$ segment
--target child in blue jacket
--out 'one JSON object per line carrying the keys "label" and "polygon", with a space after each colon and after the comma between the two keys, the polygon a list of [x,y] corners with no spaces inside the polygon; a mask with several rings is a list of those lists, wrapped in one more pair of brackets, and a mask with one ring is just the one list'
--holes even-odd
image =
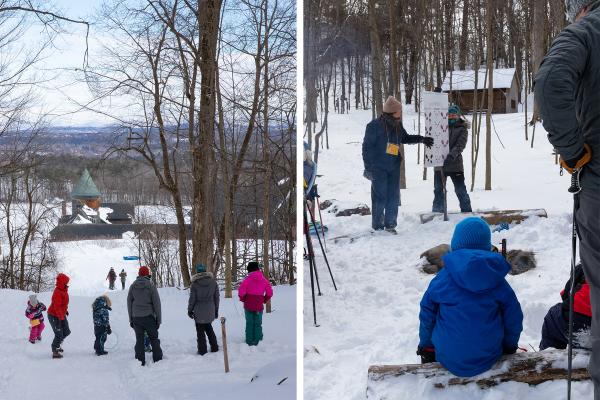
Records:
{"label": "child in blue jacket", "polygon": [[488,224],[480,218],[470,217],[456,225],[451,244],[452,251],[443,257],[445,266],[431,282],[421,301],[418,355],[422,356],[423,362],[438,361],[453,374],[462,377],[470,377],[488,371],[502,355],[516,352],[522,327],[523,316],[520,305],[513,290],[504,278],[511,268],[502,255],[491,251],[491,233]]}

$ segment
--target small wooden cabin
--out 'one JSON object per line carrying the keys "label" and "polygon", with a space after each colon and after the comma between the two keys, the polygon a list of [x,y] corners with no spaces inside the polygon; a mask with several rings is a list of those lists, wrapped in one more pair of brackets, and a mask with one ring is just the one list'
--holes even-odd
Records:
{"label": "small wooden cabin", "polygon": [[[492,113],[514,113],[518,112],[518,105],[520,101],[521,87],[515,68],[493,69],[493,96],[494,100],[492,108]],[[449,94],[449,101],[458,104],[463,113],[472,112],[474,103],[475,71],[471,70],[457,70],[448,73],[442,85],[442,90]],[[486,110],[488,101],[486,74],[486,70],[483,66],[478,72],[478,88],[477,92],[478,100],[478,109]]]}

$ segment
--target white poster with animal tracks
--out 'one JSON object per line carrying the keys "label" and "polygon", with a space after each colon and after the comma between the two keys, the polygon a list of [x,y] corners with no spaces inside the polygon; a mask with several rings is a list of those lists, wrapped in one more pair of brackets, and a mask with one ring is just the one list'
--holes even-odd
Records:
{"label": "white poster with animal tracks", "polygon": [[430,148],[425,147],[425,158],[424,167],[442,167],[449,152],[449,142],[448,119],[447,115],[448,107],[448,93],[422,92],[422,108],[424,112],[425,120],[425,136],[434,138],[434,145]]}

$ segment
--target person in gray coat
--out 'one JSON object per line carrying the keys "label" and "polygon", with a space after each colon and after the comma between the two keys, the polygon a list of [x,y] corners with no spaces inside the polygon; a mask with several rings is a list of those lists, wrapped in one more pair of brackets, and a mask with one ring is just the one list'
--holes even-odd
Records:
{"label": "person in gray coat", "polygon": [[144,332],[147,333],[151,343],[154,363],[160,361],[163,356],[158,337],[158,330],[161,323],[161,305],[158,291],[150,279],[150,272],[147,266],[142,266],[139,270],[139,275],[129,288],[127,299],[128,314],[131,327],[134,329],[136,337],[135,352],[135,357],[145,366],[144,336]]}
{"label": "person in gray coat", "polygon": [[219,290],[217,282],[213,277],[212,273],[206,271],[206,267],[200,263],[196,267],[196,273],[191,277],[190,295],[188,305],[188,316],[195,321],[197,336],[197,353],[204,356],[207,352],[206,336],[210,345],[211,352],[218,352],[218,346],[217,339],[211,324],[213,320],[218,318],[219,302]]}
{"label": "person in gray coat", "polygon": [[446,178],[450,177],[454,185],[455,191],[459,201],[461,212],[472,212],[470,200],[465,184],[464,170],[462,153],[467,143],[468,137],[468,132],[466,123],[461,117],[461,110],[457,105],[451,104],[448,109],[449,139],[449,153],[444,163],[443,167],[437,167],[434,171],[434,199],[432,209],[433,212],[444,212],[444,190],[446,182]]}
{"label": "person in gray coat", "polygon": [[600,400],[600,227],[598,223],[600,216],[600,0],[566,0],[567,13],[572,23],[557,36],[541,64],[535,79],[535,99],[538,104],[544,127],[548,133],[548,139],[561,156],[561,166],[580,177],[581,191],[575,197],[575,217],[580,239],[580,256],[586,278],[590,286],[592,351],[588,367],[594,386],[594,400]]}

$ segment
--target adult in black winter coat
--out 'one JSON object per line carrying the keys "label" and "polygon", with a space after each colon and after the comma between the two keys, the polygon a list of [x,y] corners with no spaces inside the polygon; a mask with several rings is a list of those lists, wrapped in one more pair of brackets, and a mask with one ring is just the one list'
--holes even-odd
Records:
{"label": "adult in black winter coat", "polygon": [[197,346],[198,354],[203,355],[207,353],[206,337],[210,344],[211,352],[218,352],[218,346],[217,339],[211,324],[214,319],[218,318],[219,302],[219,290],[217,282],[213,277],[212,273],[206,271],[206,267],[199,263],[196,267],[196,272],[191,279],[190,295],[188,305],[188,316],[195,321],[197,336]]}
{"label": "adult in black winter coat", "polygon": [[594,399],[600,400],[600,223],[600,130],[600,0],[566,0],[567,12],[573,23],[565,28],[553,42],[535,77],[535,97],[549,140],[561,156],[561,165],[571,173],[581,171],[580,177],[582,191],[577,195],[579,206],[575,214],[580,238],[580,255],[586,277],[590,287],[590,300],[592,312],[592,352],[588,367],[594,386]]}
{"label": "adult in black winter coat", "polygon": [[444,212],[444,190],[446,183],[446,178],[450,177],[452,181],[459,201],[461,212],[472,212],[469,196],[465,184],[464,170],[462,154],[467,142],[468,136],[468,132],[466,122],[461,119],[461,113],[460,108],[456,105],[450,105],[448,109],[449,137],[449,152],[443,166],[435,169],[434,174],[434,199],[432,209],[433,212]]}
{"label": "adult in black winter coat", "polygon": [[367,125],[362,147],[362,153],[364,165],[364,176],[371,181],[372,219],[372,227],[375,231],[384,229],[394,234],[397,223],[398,208],[400,204],[400,167],[402,159],[399,149],[400,144],[412,144],[423,143],[428,147],[433,146],[433,138],[417,135],[409,135],[403,127],[402,122],[402,104],[390,95],[383,106],[383,114],[378,118],[372,121]]}

